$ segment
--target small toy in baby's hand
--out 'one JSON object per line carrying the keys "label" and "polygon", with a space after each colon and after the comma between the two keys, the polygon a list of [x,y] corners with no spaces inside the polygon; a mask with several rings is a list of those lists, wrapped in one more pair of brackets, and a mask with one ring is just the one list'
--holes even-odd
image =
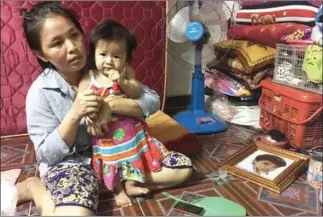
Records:
{"label": "small toy in baby's hand", "polygon": [[308,46],[305,53],[304,60],[302,68],[305,73],[306,71],[307,76],[313,83],[317,83],[318,84],[322,83],[322,47],[315,45],[312,45]]}

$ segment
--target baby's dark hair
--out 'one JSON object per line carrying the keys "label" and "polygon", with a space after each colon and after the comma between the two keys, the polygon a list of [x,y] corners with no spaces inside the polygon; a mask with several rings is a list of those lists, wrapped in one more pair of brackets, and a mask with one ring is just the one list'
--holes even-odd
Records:
{"label": "baby's dark hair", "polygon": [[137,43],[135,35],[129,30],[126,27],[114,20],[108,20],[104,20],[99,23],[91,32],[90,37],[90,61],[94,62],[95,56],[95,49],[98,42],[100,39],[111,41],[120,41],[125,40],[126,44],[127,52],[127,61],[130,62],[132,58],[133,51],[137,48]]}
{"label": "baby's dark hair", "polygon": [[[40,33],[45,20],[50,17],[55,16],[61,16],[66,18],[70,20],[84,36],[84,32],[79,22],[77,16],[73,12],[73,11],[60,5],[56,2],[45,1],[34,5],[28,12],[26,9],[21,9],[22,16],[23,20],[23,26],[25,37],[30,48],[35,51],[42,52],[41,45],[41,40]],[[38,58],[37,59],[40,65],[43,69],[48,68],[55,68],[49,63],[45,62]]]}
{"label": "baby's dark hair", "polygon": [[264,160],[269,161],[276,165],[277,168],[280,167],[286,166],[286,161],[282,158],[274,155],[266,154],[262,154],[264,155],[260,155],[255,158],[256,161],[259,161]]}

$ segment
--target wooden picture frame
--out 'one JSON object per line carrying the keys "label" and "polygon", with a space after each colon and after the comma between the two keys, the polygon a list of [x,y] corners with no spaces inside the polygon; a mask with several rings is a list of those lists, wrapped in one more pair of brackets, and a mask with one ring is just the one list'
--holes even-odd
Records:
{"label": "wooden picture frame", "polygon": [[[298,153],[282,149],[277,147],[252,143],[230,156],[220,164],[227,169],[230,174],[231,174],[261,186],[277,193],[281,193],[286,188],[303,172],[307,169],[309,162],[309,157]],[[273,163],[268,160],[277,160]]]}

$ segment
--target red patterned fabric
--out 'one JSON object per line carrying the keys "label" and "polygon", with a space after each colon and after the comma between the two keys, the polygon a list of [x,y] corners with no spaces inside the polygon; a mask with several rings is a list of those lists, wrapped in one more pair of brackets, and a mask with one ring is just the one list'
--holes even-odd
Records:
{"label": "red patterned fabric", "polygon": [[[135,53],[132,65],[135,69],[138,80],[156,90],[163,100],[165,75],[164,72],[165,46],[163,34],[166,14],[164,1],[119,1],[63,1],[62,3],[76,12],[80,18],[80,22],[85,30],[85,34],[88,35],[90,30],[103,18],[112,18],[122,23],[127,27],[132,29],[136,35],[138,43],[138,47]],[[1,106],[1,135],[8,135],[22,133],[26,132],[25,99],[28,90],[31,84],[40,73],[40,68],[35,57],[27,46],[23,33],[20,14],[20,8],[29,8],[38,1],[29,2],[25,1],[1,1]]]}
{"label": "red patterned fabric", "polygon": [[300,30],[307,28],[308,28],[308,26],[300,24],[292,23],[275,23],[277,24],[265,25],[253,25],[249,26],[245,25],[237,25],[234,27],[234,31],[233,32],[231,28],[228,32],[228,38],[230,39],[234,38],[236,40],[246,40],[261,44],[267,46],[275,47],[277,43],[282,43],[281,38],[283,37],[282,36],[290,34],[294,32],[299,29]]}
{"label": "red patterned fabric", "polygon": [[[241,9],[237,13],[236,18],[237,24],[251,25],[252,24],[267,24],[278,23],[295,22],[306,25],[311,26],[315,26],[315,17],[318,11],[319,6],[314,5],[307,1],[257,1],[252,4],[244,4]],[[263,2],[262,4],[258,2]]]}
{"label": "red patterned fabric", "polygon": [[[258,0],[242,0],[244,1],[240,1],[240,5],[242,6],[247,5],[254,5],[269,4],[275,1]],[[322,1],[320,0],[307,0],[311,5],[319,7],[322,3]]]}

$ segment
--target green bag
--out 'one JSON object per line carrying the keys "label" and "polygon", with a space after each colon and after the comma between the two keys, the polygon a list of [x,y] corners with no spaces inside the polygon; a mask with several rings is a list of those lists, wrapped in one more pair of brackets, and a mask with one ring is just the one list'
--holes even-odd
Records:
{"label": "green bag", "polygon": [[319,83],[318,84],[322,83],[322,47],[315,45],[309,45],[306,50],[302,67],[303,71],[306,72],[308,79],[315,83]]}

